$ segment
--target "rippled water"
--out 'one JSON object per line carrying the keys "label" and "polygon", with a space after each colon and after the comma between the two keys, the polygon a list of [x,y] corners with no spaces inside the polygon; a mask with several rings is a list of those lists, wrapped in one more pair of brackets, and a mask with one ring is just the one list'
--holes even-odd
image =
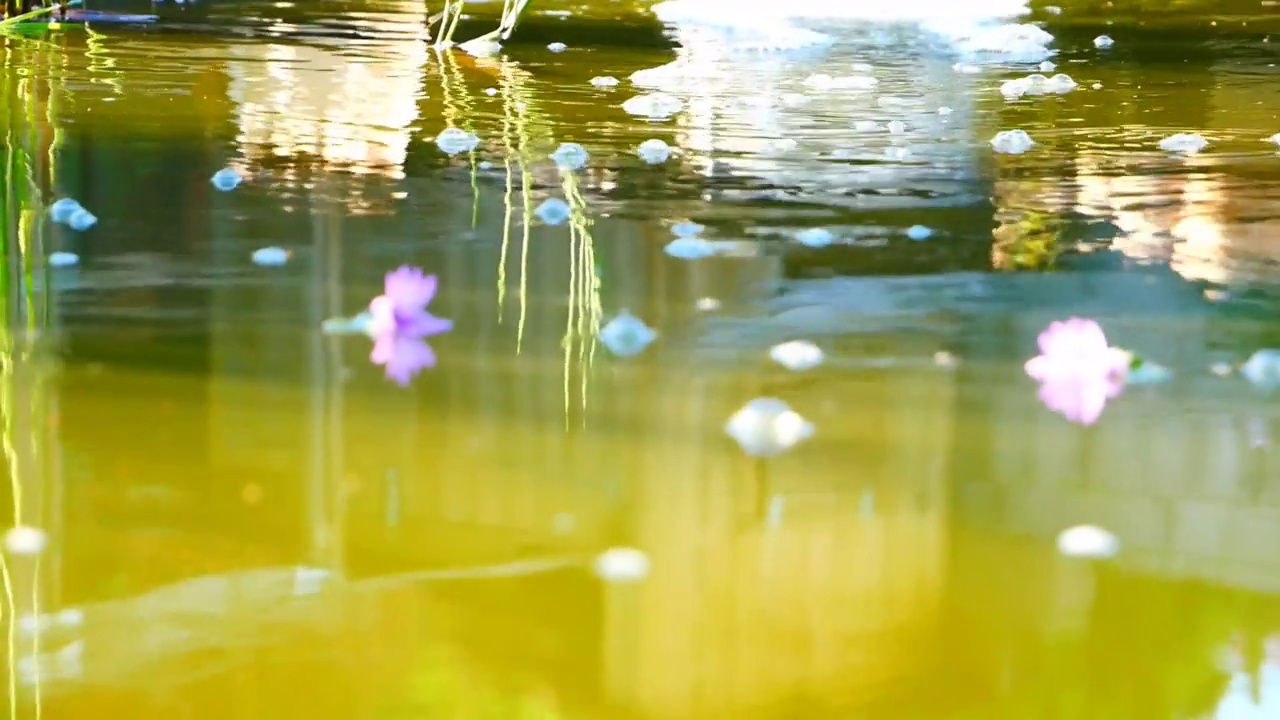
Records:
{"label": "rippled water", "polygon": [[[9,714],[25,718],[529,717],[1280,718],[1280,476],[1275,399],[1231,370],[1258,349],[1279,346],[1280,189],[1274,7],[1243,2],[1037,6],[1029,17],[1055,35],[1050,61],[1080,84],[1069,93],[1004,99],[1000,85],[1038,66],[961,57],[950,26],[808,18],[762,49],[758,25],[662,24],[631,3],[535,4],[502,55],[485,58],[431,48],[420,2],[159,4],[154,25],[95,23],[3,38],[5,320],[0,389],[12,525],[45,529],[48,545],[32,556],[11,533],[5,569]],[[1042,406],[1023,368],[1046,324],[1073,315],[1097,319],[1112,342],[1172,370],[1172,382],[1127,388],[1091,427],[1075,426]],[[438,362],[402,389],[371,362],[368,338],[323,334],[324,321],[361,312],[392,270],[407,263],[440,277],[431,311],[454,326],[429,340]],[[727,420],[757,396],[783,399],[814,435],[775,457],[753,460],[725,432]],[[815,343],[825,362],[803,373],[770,361],[770,348],[792,339]],[[655,90],[679,99],[682,110],[661,121],[628,115],[624,101]],[[60,197],[76,198],[98,221],[80,232],[53,222],[46,208]],[[697,222],[713,257],[682,260],[665,248]],[[1056,539],[1079,524],[1105,533],[1091,561]],[[475,153],[444,154],[435,139],[450,126],[480,137]],[[1173,133],[1201,133],[1210,143],[1200,154],[1169,154],[1157,144]],[[1023,155],[994,153],[992,136],[1020,127],[1037,143]],[[590,153],[582,170],[560,172],[548,156],[567,141]],[[499,7],[475,2],[460,39],[494,28]],[[669,161],[650,166],[635,151],[648,138],[675,148]],[[548,225],[533,210],[550,197],[566,201],[568,220]],[[224,193],[209,178],[226,167],[245,180]],[[642,84],[631,73],[675,63]],[[104,9],[150,13],[146,3]]]}

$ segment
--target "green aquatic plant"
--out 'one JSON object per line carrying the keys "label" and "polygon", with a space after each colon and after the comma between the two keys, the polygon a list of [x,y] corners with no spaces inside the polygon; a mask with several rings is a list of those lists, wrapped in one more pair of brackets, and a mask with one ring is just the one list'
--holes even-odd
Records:
{"label": "green aquatic plant", "polygon": [[[453,47],[453,37],[459,23],[466,0],[446,0],[445,7],[441,12],[429,18],[429,26],[439,22],[439,30],[435,43],[436,47]],[[498,28],[468,42],[483,43],[509,39],[514,30],[523,11],[531,0],[504,0],[503,8]]]}

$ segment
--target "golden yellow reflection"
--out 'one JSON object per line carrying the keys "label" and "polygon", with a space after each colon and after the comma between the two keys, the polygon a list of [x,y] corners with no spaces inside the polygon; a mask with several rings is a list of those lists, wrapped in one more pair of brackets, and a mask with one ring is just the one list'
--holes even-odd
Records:
{"label": "golden yellow reflection", "polygon": [[[226,70],[231,79],[228,94],[237,106],[237,144],[242,155],[254,163],[264,163],[274,157],[312,156],[331,168],[402,179],[413,123],[418,119],[418,104],[423,92],[423,71],[430,53],[418,39],[392,36],[378,40],[364,55],[357,55],[340,45],[331,48],[310,44],[240,43],[230,45]],[[403,21],[425,20],[425,10],[419,10],[420,18],[412,14]]]}

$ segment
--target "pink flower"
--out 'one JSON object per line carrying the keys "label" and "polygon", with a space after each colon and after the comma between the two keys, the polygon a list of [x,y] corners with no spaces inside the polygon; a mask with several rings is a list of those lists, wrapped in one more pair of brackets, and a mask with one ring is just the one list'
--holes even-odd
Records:
{"label": "pink flower", "polygon": [[435,366],[436,361],[434,350],[425,342],[426,337],[447,332],[452,329],[452,321],[434,316],[426,309],[436,292],[438,279],[433,275],[425,275],[421,269],[407,266],[403,266],[385,276],[384,293],[371,301],[368,310],[370,317],[368,332],[375,339],[370,361],[385,367],[387,377],[403,386],[422,369]]}
{"label": "pink flower", "polygon": [[1073,422],[1089,425],[1098,420],[1107,402],[1123,391],[1131,357],[1127,352],[1109,346],[1101,327],[1093,320],[1072,317],[1065,321],[1054,321],[1039,335],[1038,342],[1041,354],[1027,361],[1025,368],[1028,375],[1040,383],[1039,397],[1045,406]]}

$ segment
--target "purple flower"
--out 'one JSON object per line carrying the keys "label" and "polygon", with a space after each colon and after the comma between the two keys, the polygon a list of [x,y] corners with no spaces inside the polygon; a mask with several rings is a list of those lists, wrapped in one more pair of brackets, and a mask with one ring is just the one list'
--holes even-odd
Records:
{"label": "purple flower", "polygon": [[1054,321],[1039,335],[1038,342],[1041,354],[1027,361],[1025,368],[1028,375],[1040,383],[1039,397],[1045,406],[1072,422],[1090,425],[1098,420],[1107,402],[1122,393],[1131,359],[1129,353],[1109,346],[1101,327],[1093,320],[1072,317],[1065,321]]}
{"label": "purple flower", "polygon": [[437,291],[437,276],[425,275],[421,269],[408,266],[403,266],[385,276],[384,293],[371,301],[368,310],[370,318],[368,332],[374,340],[370,361],[385,367],[387,377],[403,386],[422,369],[435,366],[436,361],[434,352],[424,339],[428,337],[452,330],[452,321],[434,316],[426,308]]}

